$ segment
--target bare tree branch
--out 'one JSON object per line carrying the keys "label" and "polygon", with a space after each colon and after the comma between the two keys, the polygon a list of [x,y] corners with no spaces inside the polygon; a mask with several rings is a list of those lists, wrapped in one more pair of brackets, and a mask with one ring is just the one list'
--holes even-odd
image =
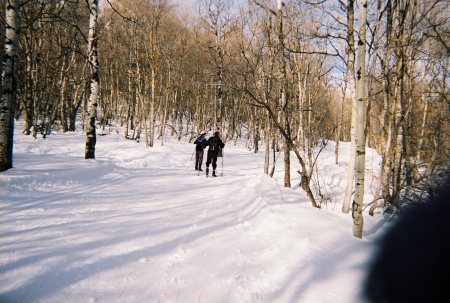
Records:
{"label": "bare tree branch", "polygon": [[114,8],[113,4],[109,1],[111,0],[106,0],[107,2],[113,10],[115,12],[126,21],[131,22],[136,22],[136,20],[134,20],[134,19],[123,16],[116,8]]}
{"label": "bare tree branch", "polygon": [[265,5],[265,4],[257,2],[256,0],[254,0],[250,1],[264,9],[265,10],[271,13],[275,16],[277,15],[277,12],[274,10]]}

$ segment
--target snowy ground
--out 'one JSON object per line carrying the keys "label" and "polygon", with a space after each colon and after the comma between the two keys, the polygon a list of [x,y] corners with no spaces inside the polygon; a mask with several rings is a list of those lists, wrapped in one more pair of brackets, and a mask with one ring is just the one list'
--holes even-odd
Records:
{"label": "snowy ground", "polygon": [[[293,189],[282,188],[283,171],[281,155],[274,180],[263,174],[264,152],[256,154],[247,149],[244,141],[230,142],[226,146],[222,177],[207,179],[193,170],[193,163],[186,169],[195,145],[169,137],[162,147],[159,140],[154,148],[145,148],[145,144],[125,139],[114,132],[109,135],[97,137],[96,160],[83,160],[85,135],[81,133],[54,133],[45,139],[25,136],[20,133],[22,126],[16,125],[14,168],[0,174],[1,189],[0,272],[0,302],[221,302],[225,303],[250,302],[361,302],[360,293],[367,266],[374,255],[376,247],[374,243],[390,223],[379,214],[373,218],[365,214],[364,240],[352,237],[352,217],[341,213],[341,203],[345,187],[349,145],[342,144],[340,165],[334,165],[334,143],[330,143],[320,157],[320,177],[332,199],[322,210],[314,209],[298,185],[297,162],[292,158]],[[369,179],[378,164],[378,157],[369,151],[367,161]],[[367,203],[371,200],[371,181],[367,185]]]}

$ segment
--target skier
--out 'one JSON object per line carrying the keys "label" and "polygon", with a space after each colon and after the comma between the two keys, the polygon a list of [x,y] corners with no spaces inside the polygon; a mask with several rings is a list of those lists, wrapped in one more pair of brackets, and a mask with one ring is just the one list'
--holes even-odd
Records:
{"label": "skier", "polygon": [[196,144],[196,150],[195,169],[197,171],[202,171],[201,167],[203,159],[204,150],[206,146],[206,141],[205,137],[206,133],[202,133],[195,141],[194,144]]}
{"label": "skier", "polygon": [[213,172],[211,176],[216,177],[216,173],[215,172],[217,165],[217,158],[221,149],[224,148],[225,145],[219,137],[219,132],[215,132],[213,137],[211,137],[206,141],[206,145],[209,146],[207,157],[206,168],[206,176],[208,176],[209,170],[209,165],[212,163]]}

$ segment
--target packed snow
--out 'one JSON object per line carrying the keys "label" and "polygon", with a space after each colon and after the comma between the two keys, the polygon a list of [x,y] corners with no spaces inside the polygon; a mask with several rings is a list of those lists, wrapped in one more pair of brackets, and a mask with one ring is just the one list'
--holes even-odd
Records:
{"label": "packed snow", "polygon": [[[251,302],[296,302],[349,303],[362,301],[361,292],[367,269],[376,252],[376,242],[391,223],[378,212],[373,218],[366,213],[363,240],[352,237],[352,216],[341,211],[345,187],[350,144],[340,143],[339,165],[335,165],[334,142],[329,142],[319,156],[317,180],[321,181],[321,190],[326,196],[321,209],[313,208],[304,191],[299,187],[298,162],[292,154],[292,188],[283,187],[284,169],[281,155],[278,160],[273,179],[264,174],[264,145],[257,154],[249,148],[245,138],[226,142],[223,158],[219,158],[216,179],[195,171],[192,157],[195,146],[184,136],[180,141],[168,135],[163,142],[156,140],[154,147],[146,148],[144,143],[126,139],[120,129],[97,137],[96,159],[84,160],[85,133],[80,132],[68,133],[54,132],[45,139],[22,135],[23,124],[16,122],[14,142],[14,168],[0,174],[1,188],[0,302],[219,302],[228,303]],[[373,150],[367,149],[367,174],[365,203],[372,202],[380,157]]]}

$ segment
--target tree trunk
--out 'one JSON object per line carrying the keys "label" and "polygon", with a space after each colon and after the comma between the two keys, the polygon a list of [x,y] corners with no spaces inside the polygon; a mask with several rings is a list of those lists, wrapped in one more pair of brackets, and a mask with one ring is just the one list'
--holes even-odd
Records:
{"label": "tree trunk", "polygon": [[424,96],[425,94],[424,92],[425,88],[426,70],[423,75],[422,86],[421,100],[423,105],[423,108],[422,121],[420,129],[419,140],[417,146],[415,164],[421,166],[423,161],[422,160],[422,148],[425,135],[426,126],[426,122],[428,117],[428,98]]}
{"label": "tree trunk", "polygon": [[266,124],[264,129],[264,133],[265,151],[265,156],[264,169],[264,173],[268,175],[269,173],[269,168],[270,150],[270,121],[268,120],[267,119]]}
{"label": "tree trunk", "polygon": [[150,119],[149,124],[150,122],[149,135],[149,146],[153,148],[154,140],[154,136],[155,116],[155,75],[155,71],[153,66],[151,69],[151,78],[152,76],[151,83],[151,93],[150,114]]}
{"label": "tree trunk", "polygon": [[97,104],[100,90],[100,83],[99,67],[97,43],[97,37],[96,30],[98,19],[98,0],[90,0],[89,5],[90,16],[89,19],[88,46],[89,61],[91,70],[90,89],[88,103],[86,131],[85,159],[95,159],[96,131],[95,121],[96,121]]}
{"label": "tree trunk", "polygon": [[260,119],[258,109],[255,108],[254,123],[253,122],[254,128],[253,133],[254,149],[254,153],[257,153],[259,150],[259,141],[260,133],[259,135],[260,129]]}
{"label": "tree trunk", "polygon": [[339,151],[341,135],[341,130],[343,122],[344,116],[344,110],[346,95],[346,87],[344,87],[343,91],[343,95],[342,102],[340,110],[340,115],[336,124],[337,124],[336,129],[335,136],[336,134],[335,141],[335,164],[338,165],[339,163]]}
{"label": "tree trunk", "polygon": [[61,66],[59,85],[59,100],[60,106],[59,108],[60,112],[59,114],[60,118],[60,122],[62,129],[63,132],[66,132],[68,129],[67,125],[66,110],[66,95],[65,91],[66,83],[66,59],[63,55],[61,59],[63,62]]}
{"label": "tree trunk", "polygon": [[354,220],[353,227],[353,235],[358,238],[362,238],[364,221],[362,212],[363,208],[365,177],[365,116],[365,61],[366,39],[367,0],[361,0],[359,23],[360,22],[358,49],[358,61],[356,89],[356,104],[357,102],[356,113],[357,120],[356,129],[356,143],[357,147],[356,156],[356,168],[355,191],[354,199],[352,207],[352,215]]}
{"label": "tree trunk", "polygon": [[[33,125],[33,115],[34,111],[33,106],[33,81],[32,72],[33,68],[32,49],[32,38],[28,36],[25,43],[26,62],[25,85],[25,99],[24,97],[22,103],[24,118],[25,125],[23,133],[27,135],[31,134],[31,128]],[[26,33],[29,34],[29,32]]]}
{"label": "tree trunk", "polygon": [[14,116],[14,111],[16,104],[16,92],[17,88],[15,76],[16,68],[18,45],[18,36],[20,27],[19,22],[19,0],[8,0],[5,6],[5,32],[4,53],[2,77],[2,92],[0,108],[0,173],[13,167],[13,152]]}
{"label": "tree trunk", "polygon": [[[161,130],[160,134],[161,140],[161,146],[165,145],[164,144],[165,132],[167,120],[168,113],[169,95],[170,94],[167,94],[164,108],[163,117],[163,118],[161,122]],[[198,120],[200,120],[199,118]]]}
{"label": "tree trunk", "polygon": [[286,138],[284,141],[284,164],[285,168],[284,183],[284,187],[290,188],[291,187],[290,176],[290,152],[289,143]]}
{"label": "tree trunk", "polygon": [[372,217],[379,203],[378,202],[381,197],[385,193],[389,193],[389,187],[387,174],[385,172],[385,168],[386,164],[387,156],[386,156],[389,152],[391,144],[390,135],[390,120],[387,119],[387,115],[389,107],[388,79],[386,74],[384,61],[380,59],[382,71],[384,76],[383,83],[383,95],[384,103],[381,109],[380,118],[381,131],[380,146],[381,156],[381,160],[378,178],[379,180],[379,184],[376,190],[375,196],[375,200],[370,208],[369,213]]}

